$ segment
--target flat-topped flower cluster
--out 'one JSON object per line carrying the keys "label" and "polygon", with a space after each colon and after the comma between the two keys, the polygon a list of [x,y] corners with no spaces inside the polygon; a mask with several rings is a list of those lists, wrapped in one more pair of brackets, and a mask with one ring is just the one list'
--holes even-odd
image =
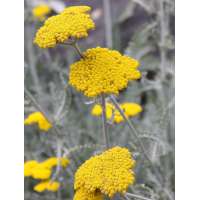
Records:
{"label": "flat-topped flower cluster", "polygon": [[[84,196],[84,194],[89,194],[94,197],[99,199],[103,196],[101,194],[107,195],[110,197],[117,193],[125,193],[129,185],[135,183],[135,176],[133,171],[132,171],[135,166],[135,160],[133,160],[131,154],[128,149],[116,146],[103,152],[102,154],[98,155],[92,157],[80,166],[77,171],[75,175],[75,180],[74,187],[76,191],[75,195],[74,200],[78,199],[77,196]],[[80,198],[82,200],[85,198]]]}

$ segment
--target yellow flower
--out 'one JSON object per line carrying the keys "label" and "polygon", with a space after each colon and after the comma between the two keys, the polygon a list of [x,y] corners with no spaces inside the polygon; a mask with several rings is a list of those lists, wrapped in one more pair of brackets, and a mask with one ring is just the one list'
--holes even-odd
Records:
{"label": "yellow flower", "polygon": [[27,177],[32,175],[32,169],[36,167],[38,164],[38,162],[34,160],[30,160],[30,161],[25,162],[24,167],[24,176]]}
{"label": "yellow flower", "polygon": [[101,116],[102,114],[102,109],[101,105],[97,104],[92,108],[91,113],[93,116]]}
{"label": "yellow flower", "polygon": [[64,9],[64,11],[59,14],[55,16],[53,16],[47,19],[42,27],[37,31],[36,36],[34,42],[35,43],[41,48],[49,48],[54,47],[59,43],[63,43],[69,39],[70,37],[80,39],[80,38],[84,38],[88,36],[88,31],[92,29],[94,29],[95,25],[89,14],[87,12],[91,10],[91,8],[87,6],[74,6]]}
{"label": "yellow flower", "polygon": [[30,125],[35,124],[37,123],[40,129],[44,131],[48,131],[51,127],[52,129],[52,126],[43,115],[41,112],[35,112],[31,114],[24,120],[24,124],[26,125]]}
{"label": "yellow flower", "polygon": [[47,15],[51,12],[51,8],[47,5],[46,4],[43,4],[39,5],[33,8],[32,13],[35,18],[41,21],[43,21]]}
{"label": "yellow flower", "polygon": [[106,151],[99,155],[93,156],[79,167],[75,175],[75,182],[74,187],[76,191],[83,189],[92,194],[96,191],[98,191],[111,197],[116,193],[125,193],[129,185],[135,183],[135,177],[134,173],[132,169],[135,165],[135,160],[132,159],[131,154],[128,149],[119,147],[116,146]]}
{"label": "yellow flower", "polygon": [[49,180],[45,181],[43,181],[39,183],[36,185],[35,184],[34,190],[38,192],[42,192],[46,190],[50,191],[55,192],[59,189],[60,185],[60,183],[56,181],[52,181],[52,182]]}
{"label": "yellow flower", "polygon": [[32,177],[35,179],[49,179],[51,175],[52,171],[50,169],[46,168],[45,168],[41,165],[40,165],[36,166],[36,167],[32,169]]}
{"label": "yellow flower", "polygon": [[89,192],[86,192],[88,191],[83,188],[81,188],[77,190],[73,199],[74,200],[103,200],[103,194],[98,191],[92,192],[93,193]]}
{"label": "yellow flower", "polygon": [[48,182],[44,181],[40,183],[38,183],[38,184],[34,186],[34,190],[38,192],[42,192],[47,189],[46,188],[47,183]]}
{"label": "yellow flower", "polygon": [[47,185],[47,190],[54,192],[58,190],[60,186],[60,183],[56,181],[52,181],[54,182],[49,182]]}
{"label": "yellow flower", "polygon": [[[114,106],[112,104],[108,103],[106,103],[106,117],[107,119],[111,119],[112,117]],[[92,115],[95,116],[101,116],[102,114],[102,109],[101,105],[97,104],[93,107],[93,108],[91,112]]]}
{"label": "yellow flower", "polygon": [[130,117],[134,116],[141,112],[142,112],[142,108],[139,104],[133,103],[127,103],[129,102],[121,104],[122,108],[127,116]]}
{"label": "yellow flower", "polygon": [[124,121],[124,118],[123,117],[118,110],[115,110],[114,119],[115,124],[116,123],[120,123]]}
{"label": "yellow flower", "polygon": [[59,162],[61,163],[59,164],[63,167],[65,167],[69,164],[69,160],[66,158],[60,158],[60,161],[59,160],[59,158],[55,157],[50,157],[52,158],[49,158],[40,164],[45,168],[51,169],[56,166],[57,166],[58,162]]}
{"label": "yellow flower", "polygon": [[79,91],[83,92],[85,96],[91,97],[95,97],[103,93],[106,94],[118,94],[120,90],[121,90],[127,87],[129,81],[138,79],[141,77],[141,73],[137,69],[140,63],[136,60],[127,56],[121,55],[118,51],[112,50],[105,48],[98,47],[96,48],[88,49],[83,55],[85,57],[71,65],[69,77],[69,83]]}
{"label": "yellow flower", "polygon": [[[29,161],[25,162],[24,167],[24,177],[31,176],[35,179],[40,179],[44,180],[45,179],[49,179],[51,175],[53,166],[54,167],[57,166],[59,158],[55,157],[51,157],[42,162],[38,162],[34,160]],[[60,158],[60,164],[62,167],[66,167],[68,165],[70,161],[66,158]]]}
{"label": "yellow flower", "polygon": [[[120,104],[120,108],[123,110],[126,117],[133,117],[140,113],[142,111],[142,107],[138,104],[136,103],[132,103],[127,102]],[[109,121],[113,115],[113,120],[115,123],[119,123],[124,121],[123,117],[120,113],[115,107],[114,105],[110,103],[106,103],[106,117]],[[101,105],[97,104],[92,108],[91,113],[94,116],[101,116],[102,114],[102,109]]]}

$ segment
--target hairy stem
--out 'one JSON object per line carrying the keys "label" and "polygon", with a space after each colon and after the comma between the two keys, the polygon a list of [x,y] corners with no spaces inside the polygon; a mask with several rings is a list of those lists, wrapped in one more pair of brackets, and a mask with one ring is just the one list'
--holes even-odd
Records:
{"label": "hairy stem", "polygon": [[106,105],[105,98],[104,94],[101,95],[102,105],[102,125],[103,129],[102,129],[104,141],[104,143],[106,146],[106,148],[109,148],[108,132],[108,130],[106,116]]}
{"label": "hairy stem", "polygon": [[84,56],[79,47],[77,43],[78,42],[73,43],[72,45],[76,50],[78,54],[79,54],[81,58],[84,58]]}
{"label": "hairy stem", "polygon": [[126,197],[133,197],[137,199],[146,200],[152,200],[152,199],[138,195],[130,193],[126,193],[125,196]]}
{"label": "hairy stem", "polygon": [[112,26],[111,11],[110,0],[103,0],[103,3],[104,15],[105,13],[104,17],[105,31],[106,41],[106,45],[111,48],[113,46],[112,37]]}
{"label": "hairy stem", "polygon": [[77,41],[75,40],[74,40],[70,42],[61,43],[61,45],[66,45],[74,47],[76,51],[81,58],[84,58],[84,56],[78,45]]}

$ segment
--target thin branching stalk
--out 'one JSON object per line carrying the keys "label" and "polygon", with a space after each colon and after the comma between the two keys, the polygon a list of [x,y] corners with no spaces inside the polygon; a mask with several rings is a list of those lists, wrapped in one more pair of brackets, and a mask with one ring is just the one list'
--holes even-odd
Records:
{"label": "thin branching stalk", "polygon": [[58,158],[57,161],[57,163],[56,170],[51,179],[51,183],[57,179],[62,169],[61,167],[61,163],[62,151],[62,142],[59,140],[57,140],[57,153],[56,157]]}
{"label": "thin branching stalk", "polygon": [[81,58],[84,58],[84,56],[81,50],[80,51],[80,47],[78,45],[77,41],[76,40],[69,42],[61,43],[61,45],[66,45],[74,47],[76,51]]}
{"label": "thin branching stalk", "polygon": [[161,66],[160,64],[161,70],[161,77],[163,80],[165,75],[166,69],[165,69],[166,67],[166,50],[165,43],[167,31],[165,21],[165,16],[166,18],[164,11],[164,2],[163,0],[159,0],[159,13],[160,29],[160,44],[161,60]]}
{"label": "thin branching stalk", "polygon": [[104,143],[106,146],[106,148],[109,148],[109,144],[108,133],[108,129],[106,115],[106,108],[105,95],[103,94],[101,95],[102,111],[102,129],[104,141]]}
{"label": "thin branching stalk", "polygon": [[81,58],[84,58],[84,56],[79,47],[77,43],[78,42],[73,43],[72,45],[76,50],[78,54],[79,54]]}
{"label": "thin branching stalk", "polygon": [[106,42],[107,47],[108,47],[112,48],[113,44],[112,33],[112,25],[111,10],[110,0],[103,0],[104,17],[105,30]]}
{"label": "thin branching stalk", "polygon": [[113,95],[110,96],[111,100],[116,108],[120,113],[126,122],[127,124],[134,136],[134,138],[137,142],[139,144],[140,150],[143,154],[151,166],[153,171],[154,171],[155,175],[160,183],[162,183],[162,178],[157,168],[156,168],[151,160],[147,154],[144,146],[139,137],[139,135],[136,129],[132,123],[126,116],[123,111],[120,107],[118,103]]}
{"label": "thin branching stalk", "polygon": [[[33,96],[26,88],[25,86],[24,90],[26,95],[31,101],[37,110],[41,112],[47,120],[48,122],[52,124],[52,127],[55,132],[57,135],[57,136],[61,136],[63,134],[61,134],[59,129],[57,128],[55,123],[54,122],[54,121],[50,115],[45,111],[44,110],[41,106]],[[69,148],[69,144],[67,144],[68,149]]]}
{"label": "thin branching stalk", "polygon": [[[36,66],[36,58],[34,52],[34,51],[31,40],[32,36],[32,34],[33,30],[29,27],[26,28],[27,35],[26,33],[25,37],[27,37],[27,53],[28,60],[29,62],[30,70],[33,82],[34,85],[37,93],[40,98],[42,93],[42,88],[39,80],[37,71]],[[40,102],[42,102],[41,99],[40,100],[39,98]],[[28,37],[30,37],[29,39]]]}
{"label": "thin branching stalk", "polygon": [[139,145],[142,152],[148,161],[151,162],[150,158],[149,157],[146,152],[145,148],[139,137],[139,135],[137,131],[131,122],[126,116],[123,111],[120,107],[118,103],[113,95],[110,96],[111,100],[116,108],[120,113],[124,119],[127,123],[130,129],[134,135],[134,137],[137,141]]}
{"label": "thin branching stalk", "polygon": [[137,198],[135,199],[148,200],[154,200],[152,199],[138,195],[130,193],[126,193],[125,196],[126,197],[133,197],[134,199]]}
{"label": "thin branching stalk", "polygon": [[28,88],[24,87],[25,94],[30,100],[38,111],[39,111],[44,115],[48,122],[52,124],[53,120],[52,119],[46,111],[45,112],[41,106],[33,96],[27,89]]}

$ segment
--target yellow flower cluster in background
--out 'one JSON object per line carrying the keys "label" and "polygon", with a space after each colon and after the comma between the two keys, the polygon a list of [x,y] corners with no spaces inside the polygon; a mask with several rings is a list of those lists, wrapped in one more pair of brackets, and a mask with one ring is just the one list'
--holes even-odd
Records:
{"label": "yellow flower cluster in background", "polygon": [[[139,104],[135,103],[126,102],[121,104],[120,103],[120,107],[123,111],[127,118],[128,117],[133,117],[137,115],[141,112],[142,112],[142,108]],[[113,119],[113,122],[118,123],[119,123],[125,120],[123,118],[122,116],[118,110],[116,109],[114,105],[110,103],[106,103],[106,118],[109,120]],[[92,108],[91,113],[94,116],[101,116],[102,114],[102,106],[98,104],[97,104]]]}
{"label": "yellow flower cluster in background", "polygon": [[55,16],[53,16],[47,19],[42,27],[37,31],[36,36],[34,41],[39,47],[44,48],[48,48],[55,47],[57,43],[63,43],[69,39],[70,37],[79,39],[80,38],[84,38],[88,36],[88,31],[92,29],[94,29],[95,25],[89,14],[86,13],[91,10],[91,8],[87,6],[71,6],[73,7],[68,7],[64,9],[64,11],[59,14]]}
{"label": "yellow flower cluster in background", "polygon": [[32,13],[35,18],[41,21],[45,20],[46,16],[51,12],[51,9],[48,5],[44,4],[40,4],[42,5],[39,5],[33,8]]}
{"label": "yellow flower cluster in background", "polygon": [[52,129],[52,124],[48,122],[48,121],[41,112],[33,112],[35,113],[31,113],[24,121],[24,124],[27,125],[38,124],[38,126],[41,130],[46,131],[48,131],[51,127]]}
{"label": "yellow flower cluster in background", "polygon": [[141,73],[137,69],[140,63],[136,60],[127,56],[122,55],[117,51],[106,48],[97,47],[97,48],[88,49],[85,53],[83,53],[84,56],[85,57],[71,65],[70,70],[69,79],[69,83],[79,91],[83,92],[85,96],[91,97],[95,97],[103,93],[106,94],[118,94],[120,90],[121,90],[127,87],[129,81],[138,79],[141,77]]}
{"label": "yellow flower cluster in background", "polygon": [[46,190],[50,191],[55,192],[59,189],[60,185],[60,183],[56,181],[52,181],[48,180],[47,181],[43,181],[34,186],[34,190],[38,192],[42,192]]}
{"label": "yellow flower cluster in background", "polygon": [[111,197],[116,193],[125,193],[129,185],[135,183],[135,175],[132,170],[135,165],[135,160],[133,160],[131,154],[128,149],[117,146],[107,150],[101,154],[92,157],[80,166],[77,171],[75,175],[75,180],[74,187],[76,191],[75,195],[74,200],[85,200],[84,196],[89,193],[93,198],[90,199],[102,199],[102,194],[109,195],[107,196]]}
{"label": "yellow flower cluster in background", "polygon": [[57,191],[60,185],[61,184],[53,180],[52,183],[50,179],[52,172],[53,168],[59,164],[61,166],[65,168],[69,164],[69,160],[66,158],[62,158],[52,157],[42,162],[38,162],[35,160],[31,160],[24,163],[24,176],[27,177],[33,177],[31,178],[42,180],[42,182],[38,183],[34,188],[35,191],[40,192],[44,191],[45,190],[53,191]]}

